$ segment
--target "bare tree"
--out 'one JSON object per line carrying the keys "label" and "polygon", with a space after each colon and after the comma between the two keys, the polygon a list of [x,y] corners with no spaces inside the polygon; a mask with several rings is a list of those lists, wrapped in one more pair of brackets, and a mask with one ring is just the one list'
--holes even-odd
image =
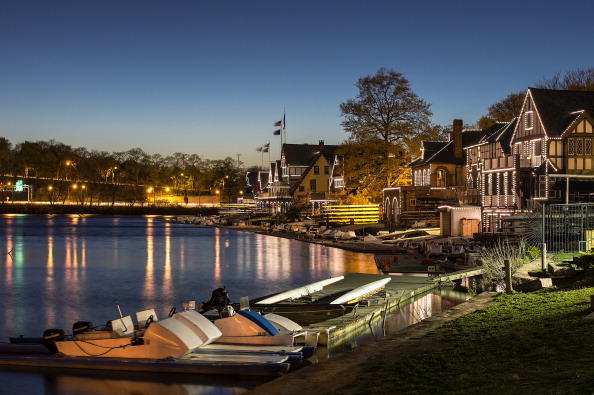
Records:
{"label": "bare tree", "polygon": [[538,87],[543,88],[550,89],[573,90],[594,90],[594,67],[584,69],[577,69],[569,71],[564,74],[556,73],[552,78],[543,80],[538,85]]}
{"label": "bare tree", "polygon": [[348,100],[339,106],[344,120],[342,124],[346,132],[351,133],[351,139],[355,141],[368,141],[373,138],[378,138],[387,143],[404,143],[414,138],[419,131],[424,130],[430,125],[430,105],[416,95],[411,89],[408,81],[403,74],[382,67],[375,75],[360,78],[355,85],[360,90],[356,98]]}

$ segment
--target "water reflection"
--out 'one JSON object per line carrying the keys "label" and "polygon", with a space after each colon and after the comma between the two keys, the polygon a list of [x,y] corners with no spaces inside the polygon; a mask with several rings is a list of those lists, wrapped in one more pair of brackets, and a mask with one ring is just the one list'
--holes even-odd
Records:
{"label": "water reflection", "polygon": [[245,388],[229,386],[225,387],[188,383],[179,383],[163,381],[132,380],[120,378],[94,378],[78,376],[47,376],[45,379],[46,394],[75,395],[83,394],[88,395],[136,395],[140,394],[147,395],[199,395],[216,393],[222,395],[240,394],[246,392]]}
{"label": "water reflection", "polygon": [[147,218],[146,231],[146,262],[145,279],[145,283],[143,288],[144,294],[144,298],[145,302],[154,298],[154,241],[153,229],[154,230],[152,222],[154,218]]}
{"label": "water reflection", "polygon": [[[378,273],[370,256],[287,239],[215,228],[206,228],[171,224],[154,217],[47,216],[0,216],[0,229],[4,251],[13,253],[5,255],[1,274],[0,305],[3,310],[0,328],[3,332],[38,333],[51,323],[68,329],[75,319],[91,319],[100,323],[113,317],[115,302],[120,303],[125,310],[131,312],[146,308],[155,308],[168,311],[171,306],[187,299],[207,299],[213,288],[226,285],[235,300],[244,295],[255,297],[349,272]],[[44,309],[33,309],[42,297]]]}
{"label": "water reflection", "polygon": [[437,291],[416,296],[411,303],[407,304],[379,319],[369,324],[367,328],[362,329],[358,336],[347,341],[346,343],[338,345],[330,350],[323,348],[316,353],[318,358],[326,358],[335,356],[353,347],[374,341],[387,335],[397,335],[402,330],[434,315],[450,309],[452,307],[465,301],[469,298],[468,294],[445,288]]}
{"label": "water reflection", "polygon": [[[213,288],[226,285],[234,301],[245,295],[256,297],[353,271],[377,273],[373,257],[287,239],[223,229],[171,224],[154,217],[66,216],[16,216],[0,215],[0,250],[5,254],[0,265],[0,334],[38,336],[48,327],[61,328],[69,332],[73,322],[88,319],[98,326],[117,315],[115,304],[119,303],[126,315],[148,308],[156,308],[158,316],[163,316],[171,307],[187,300],[207,300]],[[12,376],[8,373],[0,372],[0,381]]]}

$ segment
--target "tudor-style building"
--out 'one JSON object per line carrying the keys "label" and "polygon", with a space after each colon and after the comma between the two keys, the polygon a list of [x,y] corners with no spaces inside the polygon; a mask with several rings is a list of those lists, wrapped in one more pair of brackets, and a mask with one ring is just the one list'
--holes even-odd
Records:
{"label": "tudor-style building", "polygon": [[477,146],[467,148],[467,170],[478,168],[483,210],[483,231],[494,232],[503,230],[504,218],[518,212],[529,212],[535,210],[544,202],[571,202],[589,200],[594,196],[594,158],[592,146],[594,142],[593,124],[594,106],[594,91],[572,91],[528,88],[519,117],[486,138]]}
{"label": "tudor-style building", "polygon": [[511,122],[503,122],[497,123],[480,139],[478,143],[465,148],[467,161],[466,168],[468,194],[480,194],[480,203],[483,208],[482,217],[483,230],[488,231],[494,227],[500,216],[514,211],[518,201],[518,196],[516,184],[516,171],[514,158],[511,154],[510,142],[517,123],[515,119]]}
{"label": "tudor-style building", "polygon": [[267,193],[263,194],[260,199],[263,206],[276,211],[283,211],[295,202],[306,203],[312,202],[314,206],[337,200],[344,190],[344,182],[341,168],[337,153],[339,145],[326,145],[322,139],[318,144],[282,144],[281,159],[271,163],[268,179]]}
{"label": "tudor-style building", "polygon": [[402,224],[410,224],[421,222],[438,227],[440,219],[438,207],[446,205],[457,206],[461,204],[480,204],[478,191],[473,194],[467,193],[466,160],[465,147],[474,145],[487,134],[491,133],[492,129],[483,130],[477,129],[463,129],[463,121],[458,119],[453,121],[453,126],[448,141],[423,141],[421,147],[421,156],[409,164],[412,171],[412,186],[402,186],[383,189],[384,220],[390,229]]}

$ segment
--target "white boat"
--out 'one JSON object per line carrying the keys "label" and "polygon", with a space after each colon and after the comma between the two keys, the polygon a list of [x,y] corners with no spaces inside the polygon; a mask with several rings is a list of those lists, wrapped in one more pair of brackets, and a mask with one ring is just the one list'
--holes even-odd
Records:
{"label": "white boat", "polygon": [[313,341],[311,337],[308,338],[306,331],[280,331],[267,319],[258,313],[252,310],[241,310],[230,316],[218,319],[213,322],[223,335],[216,341],[219,343],[253,345],[274,345],[291,346],[308,341]]}
{"label": "white boat", "polygon": [[259,301],[254,304],[274,304],[286,300],[298,299],[298,298],[312,294],[321,290],[326,286],[342,280],[344,279],[344,276],[337,276],[309,284],[277,294]]}
{"label": "white boat", "polygon": [[385,278],[366,284],[360,287],[354,289],[350,291],[336,299],[330,302],[330,304],[347,304],[354,303],[364,297],[376,293],[384,287],[387,283],[391,281],[391,278]]}
{"label": "white boat", "polygon": [[67,356],[74,357],[142,358],[154,359],[173,358],[179,358],[204,345],[209,344],[221,337],[222,333],[207,319],[195,311],[185,311],[160,321],[150,321],[146,329],[136,330],[130,315],[110,321],[111,330],[89,331],[73,335],[73,338],[55,341],[57,351]]}
{"label": "white boat", "polygon": [[300,343],[309,346],[317,346],[318,343],[319,333],[315,331],[306,330],[301,326],[295,322],[285,317],[273,313],[270,313],[263,316],[272,323],[277,329],[281,333],[299,333],[301,336],[296,340]]}

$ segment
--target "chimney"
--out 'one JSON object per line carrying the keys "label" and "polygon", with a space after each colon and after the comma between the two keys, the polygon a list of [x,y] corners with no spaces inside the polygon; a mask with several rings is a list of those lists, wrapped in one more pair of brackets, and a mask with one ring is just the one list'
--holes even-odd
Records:
{"label": "chimney", "polygon": [[450,136],[450,140],[453,140],[454,144],[454,157],[459,159],[463,157],[462,137],[463,121],[459,119],[455,119],[453,122],[452,132]]}
{"label": "chimney", "polygon": [[324,140],[319,140],[319,146],[324,146]]}

